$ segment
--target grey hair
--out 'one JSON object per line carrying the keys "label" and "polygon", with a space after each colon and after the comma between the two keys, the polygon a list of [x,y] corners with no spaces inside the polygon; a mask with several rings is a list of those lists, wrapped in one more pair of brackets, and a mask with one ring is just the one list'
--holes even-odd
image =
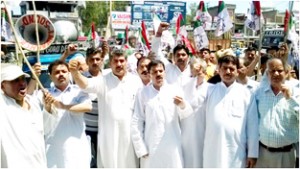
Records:
{"label": "grey hair", "polygon": [[190,67],[192,67],[196,64],[199,63],[201,67],[202,67],[205,72],[207,68],[207,63],[205,62],[206,61],[200,58],[198,58],[192,57],[190,60]]}

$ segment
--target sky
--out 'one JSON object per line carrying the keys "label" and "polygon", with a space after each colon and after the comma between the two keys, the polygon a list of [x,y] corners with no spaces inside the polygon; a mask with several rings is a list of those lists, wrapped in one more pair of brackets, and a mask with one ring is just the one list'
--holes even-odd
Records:
{"label": "sky", "polygon": [[[280,12],[284,12],[288,7],[289,1],[279,0],[261,0],[261,7],[272,7],[280,11]],[[246,0],[228,0],[224,2],[227,4],[235,4],[236,6],[235,13],[247,13],[247,9],[250,8],[250,2],[252,1]],[[208,0],[203,2],[207,2],[209,7],[217,6],[218,5],[218,1],[215,0],[211,1],[212,0],[208,1]],[[189,8],[190,4],[193,3],[197,3],[197,6],[200,1],[190,0],[192,1],[187,1],[187,8]],[[294,3],[294,9],[296,5],[297,4],[299,5],[299,0],[296,0],[295,2],[297,1],[297,3]],[[186,11],[189,12],[189,10]]]}
{"label": "sky", "polygon": [[[284,12],[288,7],[288,5],[289,1],[285,0],[261,0],[261,6],[264,7],[272,7],[280,11],[280,12]],[[247,9],[250,8],[250,2],[252,1],[246,0],[228,0],[224,2],[227,4],[235,4],[236,6],[235,13],[247,13]],[[190,4],[195,3],[196,3],[198,7],[200,0],[185,0],[187,3],[187,10],[188,14],[190,12],[189,8]],[[206,0],[205,3],[208,3],[208,7],[211,7],[219,5],[217,0]],[[15,14],[21,13],[19,7],[14,7],[13,9]],[[300,0],[295,0],[294,7],[294,9],[297,5],[298,7],[300,6],[299,2]],[[20,1],[22,0],[14,0],[10,2],[14,4],[21,2]]]}

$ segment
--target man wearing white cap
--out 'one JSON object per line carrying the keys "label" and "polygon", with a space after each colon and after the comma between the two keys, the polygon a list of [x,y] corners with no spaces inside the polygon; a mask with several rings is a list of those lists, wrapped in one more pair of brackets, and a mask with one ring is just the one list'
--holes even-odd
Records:
{"label": "man wearing white cap", "polygon": [[21,68],[16,65],[10,64],[1,64],[1,83],[0,106],[0,112],[1,154],[1,159],[0,168],[46,168],[45,144],[44,139],[43,118],[43,114],[49,114],[51,105],[54,101],[53,97],[49,93],[45,93],[44,102],[45,107],[42,107],[40,103],[34,98],[27,95],[27,85],[25,77],[31,77],[22,71]]}

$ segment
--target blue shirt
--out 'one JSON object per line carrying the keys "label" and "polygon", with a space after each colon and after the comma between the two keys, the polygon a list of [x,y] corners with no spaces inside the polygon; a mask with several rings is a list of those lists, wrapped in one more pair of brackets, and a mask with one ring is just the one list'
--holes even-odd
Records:
{"label": "blue shirt", "polygon": [[273,92],[270,85],[265,85],[258,89],[255,94],[256,99],[258,107],[259,117],[259,133],[260,141],[267,146],[276,148],[286,146],[298,142],[299,138],[299,103],[298,101],[299,97],[299,93],[298,88],[292,87],[291,86],[292,96],[290,99],[286,99],[280,91],[276,96]]}

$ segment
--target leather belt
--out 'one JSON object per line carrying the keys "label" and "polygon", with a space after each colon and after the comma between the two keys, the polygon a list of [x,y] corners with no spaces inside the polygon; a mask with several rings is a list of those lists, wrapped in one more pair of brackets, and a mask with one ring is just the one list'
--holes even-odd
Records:
{"label": "leather belt", "polygon": [[260,145],[266,149],[271,152],[289,152],[293,147],[292,143],[291,145],[289,145],[285,146],[276,148],[270,147],[267,146],[260,142],[259,143]]}

